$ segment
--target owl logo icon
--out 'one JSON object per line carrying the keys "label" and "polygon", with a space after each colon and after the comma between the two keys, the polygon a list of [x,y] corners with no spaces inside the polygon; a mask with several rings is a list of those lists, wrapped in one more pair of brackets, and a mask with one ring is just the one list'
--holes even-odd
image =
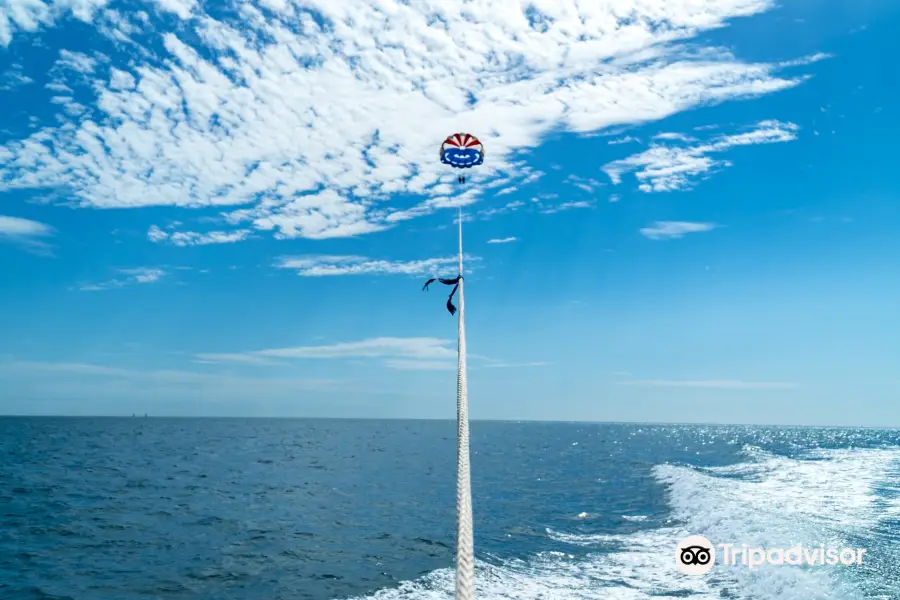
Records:
{"label": "owl logo icon", "polygon": [[693,535],[685,538],[679,542],[676,548],[675,559],[677,568],[682,572],[689,575],[703,575],[709,572],[715,564],[715,547],[708,539],[702,536]]}

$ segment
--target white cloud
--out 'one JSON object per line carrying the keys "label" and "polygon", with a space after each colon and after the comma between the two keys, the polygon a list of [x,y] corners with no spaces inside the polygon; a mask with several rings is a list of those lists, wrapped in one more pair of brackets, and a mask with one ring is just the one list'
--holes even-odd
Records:
{"label": "white cloud", "polygon": [[110,89],[117,90],[130,90],[134,88],[136,84],[135,78],[128,72],[113,68],[111,72],[109,85]]}
{"label": "white cloud", "polygon": [[835,55],[823,53],[817,53],[795,60],[783,61],[779,64],[780,67],[785,68],[809,65],[832,57]]}
{"label": "white cloud", "polygon": [[[134,86],[122,74],[102,75],[99,57],[67,53],[61,60],[80,73],[95,72],[89,91],[97,95],[96,111],[88,120],[81,105],[67,104],[60,123],[0,148],[0,178],[11,188],[67,188],[78,205],[115,208],[149,206],[219,207],[234,226],[272,232],[277,237],[327,238],[360,235],[438,210],[477,202],[482,180],[523,172],[513,153],[539,145],[544,135],[559,128],[581,133],[656,120],[705,104],[748,98],[789,88],[803,79],[778,77],[778,65],[744,63],[717,50],[685,53],[690,38],[737,18],[771,9],[770,0],[675,0],[661,4],[624,0],[619,3],[581,3],[565,0],[537,7],[519,0],[474,3],[310,0],[301,6],[289,0],[267,1],[262,9],[240,0],[232,16],[213,19],[197,3],[160,0],[156,5],[189,20],[161,35],[159,56],[135,54],[109,58],[109,67],[132,74]],[[462,194],[445,189],[457,173],[444,169],[434,157],[442,136],[463,129],[483,137],[489,160],[471,175],[473,186]],[[6,30],[33,31],[67,11],[85,18],[104,0],[11,0],[19,12]],[[411,204],[387,206],[382,200],[390,196]],[[58,83],[75,86],[81,81],[69,80],[61,69]],[[539,25],[530,17],[543,12]]]}
{"label": "white cloud", "polygon": [[228,232],[218,231],[213,231],[204,233],[192,232],[179,232],[169,233],[154,225],[148,229],[148,239],[156,243],[167,241],[176,246],[184,247],[189,246],[232,243],[242,241],[250,237],[252,231],[247,229]]}
{"label": "white cloud", "polygon": [[186,19],[190,18],[194,10],[198,6],[196,0],[156,0],[157,7],[162,11],[172,13],[176,15],[182,19]]}
{"label": "white cloud", "polygon": [[553,214],[564,211],[582,208],[590,208],[593,204],[588,201],[568,201],[542,210],[541,212],[545,214]]}
{"label": "white cloud", "polygon": [[28,389],[41,389],[41,396],[58,395],[81,397],[88,395],[92,397],[105,396],[120,400],[124,397],[148,396],[152,399],[179,397],[189,397],[204,401],[245,400],[249,398],[267,397],[271,394],[286,394],[299,391],[322,391],[347,389],[334,381],[316,378],[304,379],[290,379],[270,377],[242,377],[229,373],[210,373],[184,370],[162,369],[142,370],[88,363],[66,362],[9,361],[0,363],[0,372],[6,380],[34,381]]}
{"label": "white cloud", "polygon": [[54,70],[59,71],[67,69],[85,75],[94,73],[98,64],[98,59],[79,52],[75,52],[63,49],[60,52],[59,58],[54,66]]}
{"label": "white cloud", "polygon": [[269,349],[240,353],[204,353],[195,355],[197,359],[208,362],[229,362],[245,364],[273,364],[272,359],[283,360],[296,359],[376,359],[389,368],[405,370],[441,370],[455,367],[456,352],[455,341],[428,337],[412,338],[380,337],[358,341],[315,346],[303,346]]}
{"label": "white cloud", "polygon": [[[336,359],[361,359],[376,360],[385,367],[401,370],[454,370],[457,365],[457,352],[455,340],[426,337],[414,338],[380,337],[357,341],[315,346],[304,346],[269,349],[238,353],[204,353],[195,355],[199,361],[214,363],[231,363],[267,365],[274,364],[273,360]],[[478,363],[472,368],[515,368],[543,366],[549,363],[539,362],[509,363],[469,353],[469,358]]]}
{"label": "white cloud", "polygon": [[17,244],[33,252],[40,254],[50,254],[50,246],[42,239],[54,235],[55,231],[52,227],[39,222],[23,218],[0,215],[0,240]]}
{"label": "white cloud", "polygon": [[97,284],[87,284],[79,287],[79,291],[100,291],[121,288],[133,284],[144,284],[157,282],[167,274],[165,270],[159,268],[141,267],[130,269],[119,269],[117,272],[125,277],[119,277]]}
{"label": "white cloud", "polygon": [[6,216],[0,215],[0,236],[13,237],[40,237],[52,235],[54,230],[49,226],[39,222],[22,218]]}
{"label": "white cloud", "polygon": [[692,137],[684,134],[672,132],[665,132],[658,134],[653,137],[654,140],[669,140],[674,141],[693,142],[697,139]]}
{"label": "white cloud", "polygon": [[793,389],[798,387],[797,383],[785,382],[760,382],[732,380],[630,380],[626,381],[618,382],[619,385],[624,385],[654,387],[685,387],[719,389]]}
{"label": "white cloud", "polygon": [[3,9],[0,13],[0,46],[8,46],[12,39],[13,33],[17,30],[30,33],[37,31],[43,26],[49,26],[62,16],[70,14],[74,17],[85,22],[91,21],[97,8],[105,6],[109,0],[4,0]]}
{"label": "white cloud", "polygon": [[492,208],[479,210],[477,214],[483,219],[488,219],[498,215],[500,215],[515,211],[525,206],[525,202],[518,200],[512,201],[503,206]]}
{"label": "white cloud", "polygon": [[796,140],[799,127],[792,123],[784,123],[772,120],[759,122],[754,130],[739,134],[720,136],[710,142],[691,146],[675,146],[653,145],[646,151],[607,164],[603,168],[614,184],[619,184],[623,173],[634,171],[641,191],[650,192],[671,191],[689,188],[694,177],[704,175],[732,165],[730,161],[711,158],[709,154],[720,153],[737,146],[786,142]]}
{"label": "white cloud", "polygon": [[640,143],[640,139],[635,137],[629,136],[624,136],[626,137],[613,139],[608,141],[608,145],[616,145],[628,143]]}
{"label": "white cloud", "polygon": [[517,237],[507,237],[505,238],[500,238],[490,239],[486,242],[492,244],[502,244],[509,243],[517,241]]}
{"label": "white cloud", "polygon": [[697,222],[663,221],[657,221],[651,226],[640,229],[640,233],[646,237],[652,239],[671,239],[680,238],[689,233],[702,232],[711,231],[719,226],[713,223]]}
{"label": "white cloud", "polygon": [[[310,256],[282,257],[275,264],[276,268],[292,269],[302,276],[370,275],[377,274],[428,275],[442,271],[453,270],[458,264],[458,257],[437,258],[409,261],[398,261],[376,260],[358,256],[324,255],[308,255]],[[466,262],[479,261],[480,257],[464,256]]]}
{"label": "white cloud", "polygon": [[592,178],[583,178],[573,175],[571,175],[566,178],[566,182],[588,193],[593,193],[595,188],[603,185],[602,183]]}
{"label": "white cloud", "polygon": [[33,79],[23,74],[21,65],[15,64],[5,70],[0,76],[0,91],[8,91],[33,83]]}

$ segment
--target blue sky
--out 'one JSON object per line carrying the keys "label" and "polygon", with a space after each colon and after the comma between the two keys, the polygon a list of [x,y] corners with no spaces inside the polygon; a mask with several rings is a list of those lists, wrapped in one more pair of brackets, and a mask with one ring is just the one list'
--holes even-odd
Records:
{"label": "blue sky", "polygon": [[[900,133],[896,68],[900,7],[882,1],[773,4],[763,0],[680,0],[659,5],[621,0],[584,8],[562,0],[538,8],[517,2],[235,2],[226,5],[179,0],[134,3],[11,0],[0,16],[0,262],[0,413],[308,416],[450,418],[455,414],[455,321],[444,309],[444,290],[419,291],[427,276],[453,274],[456,210],[465,214],[471,414],[473,418],[877,425],[899,425],[900,231],[895,141]],[[436,156],[444,136],[469,131],[485,144],[486,160],[463,187]]]}

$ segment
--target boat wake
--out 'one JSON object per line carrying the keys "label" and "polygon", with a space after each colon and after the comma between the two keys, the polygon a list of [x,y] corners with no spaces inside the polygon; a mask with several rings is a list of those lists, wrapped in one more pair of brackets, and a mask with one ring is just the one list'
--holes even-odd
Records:
{"label": "boat wake", "polygon": [[[562,552],[541,552],[527,560],[479,561],[475,572],[479,600],[658,600],[679,598],[769,600],[814,600],[895,599],[900,597],[900,580],[893,565],[900,564],[900,491],[893,482],[900,480],[900,449],[821,450],[789,458],[747,446],[744,462],[726,467],[703,468],[667,464],[654,467],[654,478],[667,489],[670,514],[665,525],[625,535],[586,535],[547,529],[548,539],[572,546],[579,556]],[[766,565],[754,569],[720,565],[704,576],[688,576],[677,571],[674,560],[676,543],[688,535],[702,535],[713,542],[762,547],[821,546],[867,548],[866,562],[862,567]],[[452,600],[455,576],[452,569],[441,569],[392,589],[380,590],[367,598],[375,600]],[[647,522],[632,518],[632,525]]]}

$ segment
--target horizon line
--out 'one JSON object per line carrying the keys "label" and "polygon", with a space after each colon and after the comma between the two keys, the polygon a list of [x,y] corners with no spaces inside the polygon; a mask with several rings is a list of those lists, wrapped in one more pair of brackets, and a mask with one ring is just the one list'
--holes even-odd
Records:
{"label": "horizon line", "polygon": [[[177,419],[260,419],[283,420],[356,421],[437,421],[456,422],[456,417],[333,417],[311,416],[270,416],[248,415],[154,415],[134,413],[130,415],[98,415],[46,414],[0,414],[0,419],[8,418],[13,419],[33,418],[38,419],[128,419],[136,418]],[[469,420],[475,422],[558,424],[610,425],[680,426],[745,427],[794,428],[843,429],[900,430],[900,426],[848,425],[823,425],[756,423],[695,422],[641,421],[613,421],[593,420],[481,418]]]}

